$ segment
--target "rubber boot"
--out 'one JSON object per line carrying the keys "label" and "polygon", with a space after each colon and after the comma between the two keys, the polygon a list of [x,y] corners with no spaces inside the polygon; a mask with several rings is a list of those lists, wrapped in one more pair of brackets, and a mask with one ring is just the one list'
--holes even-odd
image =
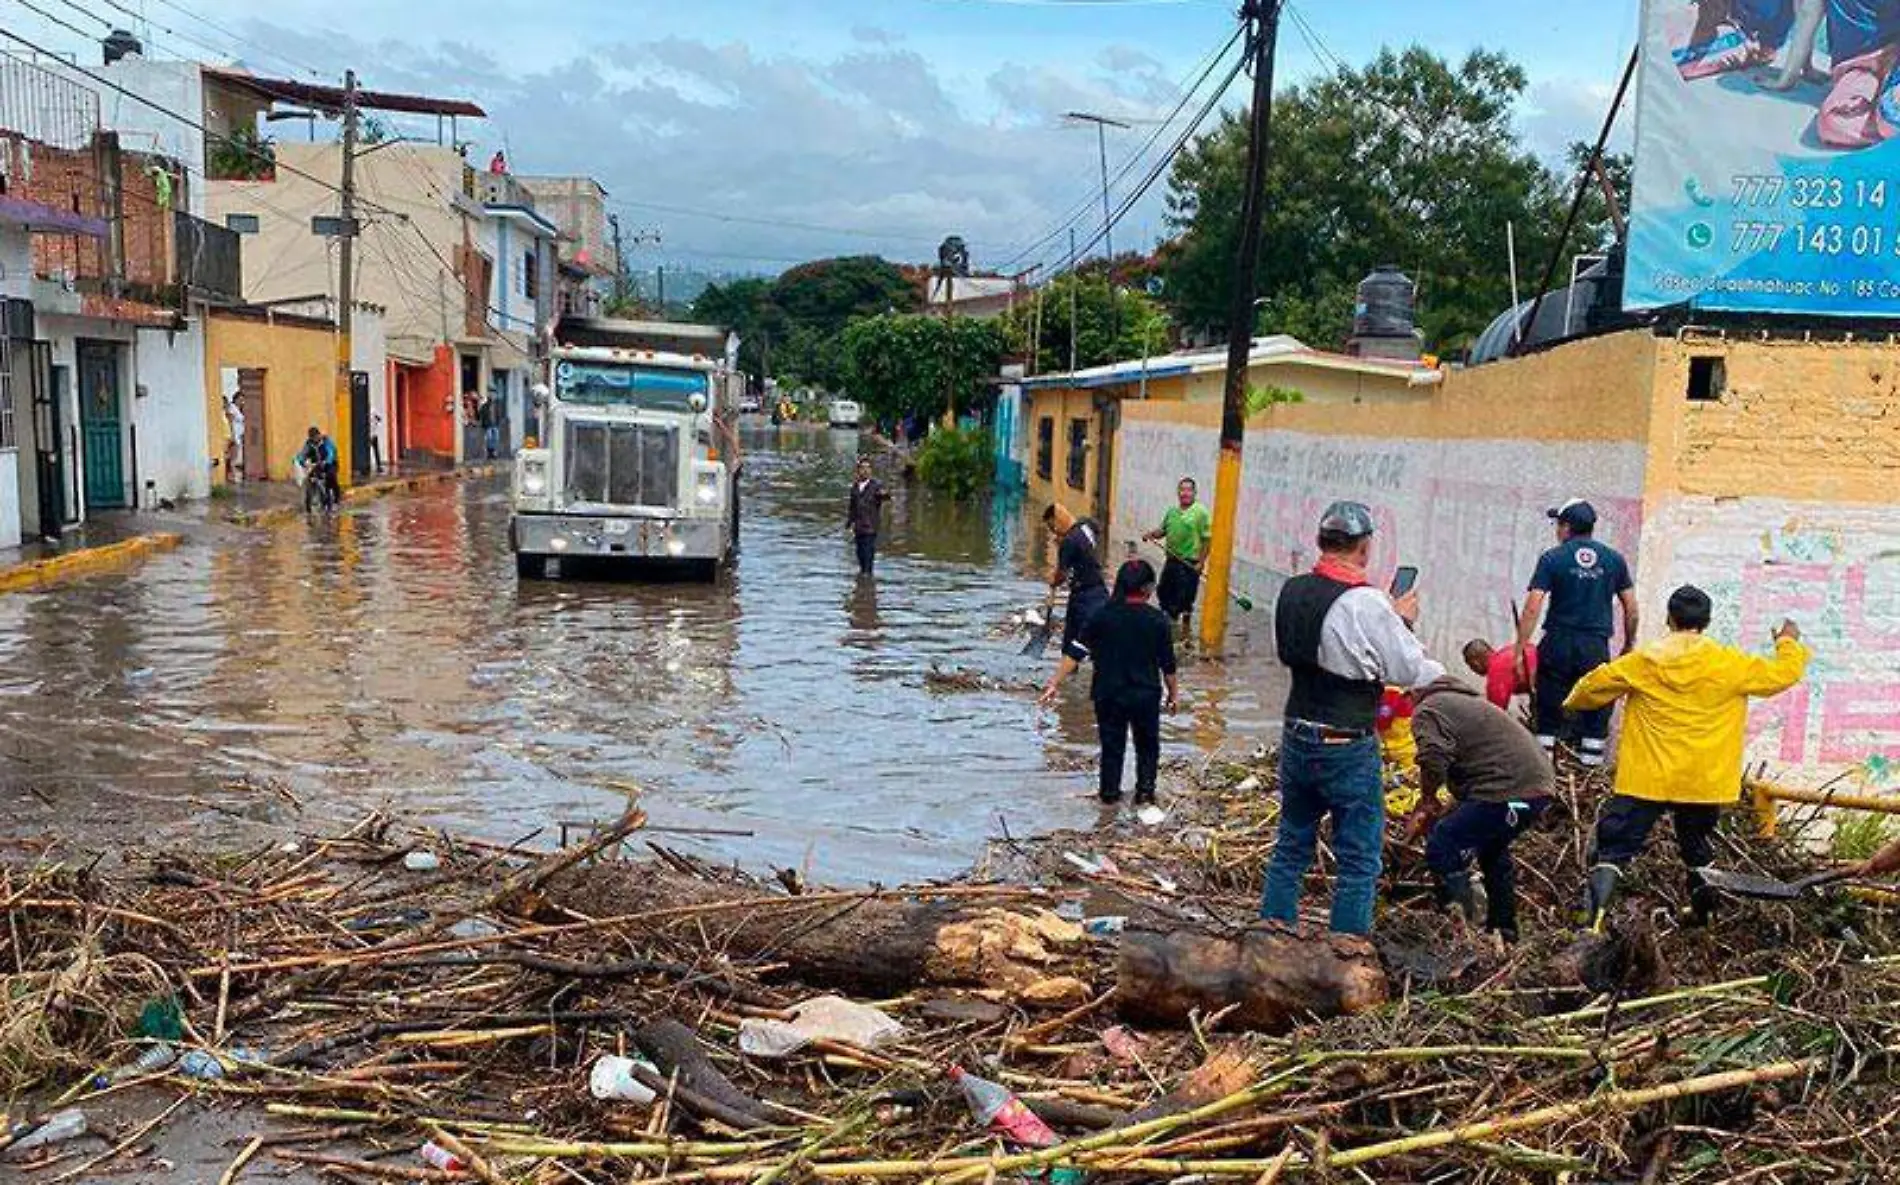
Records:
{"label": "rubber boot", "polygon": [[1687,874],[1690,907],[1684,922],[1693,927],[1706,927],[1713,921],[1719,904],[1719,893],[1704,882],[1698,870],[1690,869]]}
{"label": "rubber boot", "polygon": [[1595,933],[1602,933],[1609,907],[1620,881],[1621,868],[1610,864],[1598,864],[1591,869],[1584,901],[1583,925]]}
{"label": "rubber boot", "polygon": [[1437,897],[1440,906],[1460,912],[1468,923],[1475,927],[1483,916],[1483,910],[1470,872],[1459,872],[1438,878]]}

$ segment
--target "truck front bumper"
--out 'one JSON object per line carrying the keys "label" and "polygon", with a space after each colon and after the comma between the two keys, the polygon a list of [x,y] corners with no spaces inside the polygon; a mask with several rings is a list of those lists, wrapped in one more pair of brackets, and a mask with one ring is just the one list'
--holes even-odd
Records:
{"label": "truck front bumper", "polygon": [[514,515],[510,528],[511,542],[516,553],[531,555],[618,558],[659,561],[674,560],[720,560],[725,556],[727,542],[724,520],[624,518],[549,513]]}

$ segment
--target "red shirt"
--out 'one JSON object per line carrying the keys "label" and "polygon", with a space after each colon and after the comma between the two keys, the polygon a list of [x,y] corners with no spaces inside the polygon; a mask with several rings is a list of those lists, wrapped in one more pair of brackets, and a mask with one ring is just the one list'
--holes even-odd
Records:
{"label": "red shirt", "polygon": [[1487,666],[1486,683],[1486,699],[1501,709],[1508,710],[1514,695],[1530,693],[1536,676],[1537,664],[1537,651],[1535,645],[1526,647],[1528,680],[1520,683],[1516,674],[1516,657],[1517,649],[1514,645],[1495,650]]}
{"label": "red shirt", "polygon": [[1376,718],[1375,730],[1381,736],[1385,735],[1397,721],[1404,720],[1409,721],[1414,714],[1415,705],[1410,695],[1398,688],[1388,687],[1383,691]]}

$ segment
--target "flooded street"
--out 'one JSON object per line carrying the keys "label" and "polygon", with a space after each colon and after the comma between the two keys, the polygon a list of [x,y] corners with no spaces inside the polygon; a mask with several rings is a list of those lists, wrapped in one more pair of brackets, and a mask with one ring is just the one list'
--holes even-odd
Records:
{"label": "flooded street", "polygon": [[[931,669],[974,673],[1007,687],[1045,679],[1057,656],[1022,658],[1019,636],[995,636],[1006,616],[1039,599],[1048,546],[1021,505],[958,506],[886,478],[895,493],[875,584],[857,581],[842,517],[855,436],[803,428],[750,433],[743,491],[743,558],[719,585],[562,581],[517,584],[506,540],[508,504],[504,479],[447,484],[354,507],[336,519],[219,532],[122,574],[0,598],[0,738],[13,836],[53,830],[75,842],[173,844],[264,826],[310,828],[384,804],[453,829],[508,842],[617,814],[631,785],[658,826],[696,831],[654,838],[753,867],[809,865],[832,881],[909,880],[965,869],[1003,818],[1013,834],[1093,823],[1093,727],[1081,678],[1060,713],[1040,719],[1028,691],[932,689]],[[1183,711],[1164,725],[1168,758],[1188,759],[1262,738],[1278,704],[1267,662],[1186,665]]]}

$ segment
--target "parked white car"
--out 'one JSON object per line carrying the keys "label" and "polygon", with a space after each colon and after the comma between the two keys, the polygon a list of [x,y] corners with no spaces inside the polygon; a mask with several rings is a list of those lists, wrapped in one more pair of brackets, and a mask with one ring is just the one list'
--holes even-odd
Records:
{"label": "parked white car", "polygon": [[836,399],[829,404],[828,419],[830,426],[844,428],[856,428],[860,425],[862,412],[859,403],[844,399]]}

